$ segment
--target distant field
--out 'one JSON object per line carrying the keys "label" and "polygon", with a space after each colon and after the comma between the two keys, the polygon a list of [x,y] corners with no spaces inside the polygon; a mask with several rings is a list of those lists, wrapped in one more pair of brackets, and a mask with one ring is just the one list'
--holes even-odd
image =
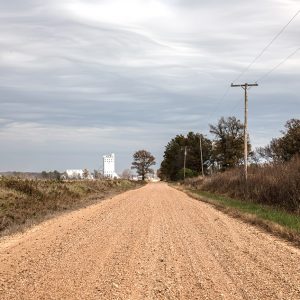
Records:
{"label": "distant field", "polygon": [[0,234],[5,234],[13,230],[18,230],[24,226],[37,222],[55,212],[60,212],[69,209],[79,208],[114,194],[137,187],[142,184],[136,182],[132,182],[127,180],[100,180],[90,181],[86,180],[76,181],[69,181],[39,180],[21,179],[13,177],[2,177],[0,180]]}

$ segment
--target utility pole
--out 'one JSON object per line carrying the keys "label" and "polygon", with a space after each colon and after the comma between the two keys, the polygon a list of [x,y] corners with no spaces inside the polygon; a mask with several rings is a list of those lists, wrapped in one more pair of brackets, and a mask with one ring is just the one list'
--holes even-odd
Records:
{"label": "utility pole", "polygon": [[204,173],[203,162],[203,158],[202,143],[202,136],[200,133],[199,137],[200,145],[200,149],[201,163],[202,176],[204,177]]}
{"label": "utility pole", "polygon": [[232,87],[242,87],[244,90],[245,105],[244,112],[244,118],[245,116],[244,123],[244,166],[245,170],[244,171],[245,179],[247,182],[247,178],[248,156],[248,95],[247,93],[248,87],[258,86],[258,84],[257,83],[251,84],[246,83],[244,84],[237,84],[237,85],[232,83],[231,86]]}
{"label": "utility pole", "polygon": [[185,146],[184,149],[184,179],[185,181],[186,171],[186,162],[187,150],[187,146]]}

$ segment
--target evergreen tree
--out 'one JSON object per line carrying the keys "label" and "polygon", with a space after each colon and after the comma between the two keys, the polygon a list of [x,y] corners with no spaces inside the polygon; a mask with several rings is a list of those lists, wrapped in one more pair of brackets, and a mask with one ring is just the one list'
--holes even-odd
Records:
{"label": "evergreen tree", "polygon": [[[189,132],[186,137],[183,135],[177,135],[169,142],[165,148],[164,157],[159,171],[159,175],[161,179],[166,180],[177,180],[179,172],[183,167],[184,157],[184,152],[185,146],[187,147],[186,168],[191,170],[193,175],[194,176],[198,175],[201,170],[200,140],[200,136],[202,140],[203,158],[203,162],[211,161],[211,153],[212,145],[211,141],[198,133]],[[208,165],[204,164],[204,168],[206,172],[207,166]]]}

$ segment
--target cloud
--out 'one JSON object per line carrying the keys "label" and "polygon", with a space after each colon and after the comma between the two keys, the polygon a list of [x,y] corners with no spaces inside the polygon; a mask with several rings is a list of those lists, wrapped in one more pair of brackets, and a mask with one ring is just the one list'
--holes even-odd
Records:
{"label": "cloud", "polygon": [[[0,24],[2,31],[0,38],[0,137],[1,141],[0,160],[1,169],[35,170],[57,168],[61,170],[82,164],[93,168],[96,158],[109,151],[119,153],[118,167],[120,171],[130,164],[132,152],[140,148],[145,148],[155,153],[160,161],[164,147],[173,135],[193,130],[208,133],[208,124],[216,122],[219,117],[235,114],[242,118],[242,90],[230,89],[225,98],[221,98],[231,82],[253,59],[298,9],[297,1],[285,1],[255,0],[249,3],[233,0],[228,1],[154,0],[143,2],[135,0],[85,1],[74,0],[62,1],[54,0],[50,2],[30,0],[26,1],[1,1],[0,6]],[[289,60],[250,93],[250,131],[253,144],[260,145],[279,133],[285,121],[292,117],[299,117],[298,85],[300,58],[299,53]],[[245,81],[254,81],[272,68],[299,46],[300,18],[297,18],[271,47],[240,80]]]}

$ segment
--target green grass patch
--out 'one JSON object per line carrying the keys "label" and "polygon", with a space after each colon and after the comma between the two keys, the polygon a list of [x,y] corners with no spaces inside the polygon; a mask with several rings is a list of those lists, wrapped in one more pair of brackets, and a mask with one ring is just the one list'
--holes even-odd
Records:
{"label": "green grass patch", "polygon": [[266,220],[271,221],[289,229],[294,231],[298,234],[300,234],[300,216],[295,214],[290,213],[280,209],[256,203],[231,198],[227,196],[220,195],[209,192],[196,190],[198,191],[191,190],[192,192],[197,194],[211,199],[215,201],[216,203],[226,207],[230,207],[242,212],[252,214],[262,219]]}

